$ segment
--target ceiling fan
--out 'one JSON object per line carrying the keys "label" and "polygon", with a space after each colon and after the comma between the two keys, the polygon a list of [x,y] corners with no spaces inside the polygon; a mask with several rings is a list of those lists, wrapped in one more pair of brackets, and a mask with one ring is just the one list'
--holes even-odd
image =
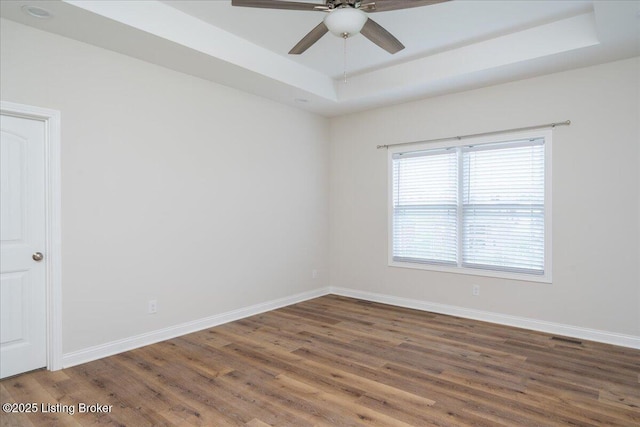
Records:
{"label": "ceiling fan", "polygon": [[384,28],[366,16],[366,13],[381,12],[424,6],[440,3],[450,0],[325,0],[324,4],[320,4],[279,0],[232,0],[232,6],[311,11],[319,11],[328,13],[322,22],[313,29],[294,46],[289,53],[296,55],[304,52],[328,32],[345,39],[360,33],[377,45],[393,55],[406,47]]}

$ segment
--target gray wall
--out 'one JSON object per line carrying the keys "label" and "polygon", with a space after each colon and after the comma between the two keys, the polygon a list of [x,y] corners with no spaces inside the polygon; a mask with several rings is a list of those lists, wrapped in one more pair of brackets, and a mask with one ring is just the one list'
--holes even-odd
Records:
{"label": "gray wall", "polygon": [[[63,352],[70,353],[303,292],[332,286],[624,334],[640,336],[640,155],[638,58],[345,116],[330,120],[115,53],[3,20],[0,51],[1,99],[62,111]],[[387,262],[387,152],[374,146],[508,128],[571,119],[573,125],[553,131],[553,284],[546,284],[388,267]],[[158,298],[159,312],[153,316],[146,313],[149,298]],[[481,296],[471,297],[472,284],[481,284]],[[311,279],[312,269],[320,270],[319,279]]]}
{"label": "gray wall", "polygon": [[[67,353],[315,289],[328,284],[328,125],[325,119],[248,94],[101,49],[3,20],[0,52],[2,100],[61,110],[62,120],[62,217],[63,353]],[[159,313],[147,315],[147,300],[157,297]],[[312,269],[321,270],[320,278],[312,280]]]}
{"label": "gray wall", "polygon": [[[638,267],[640,221],[639,132],[639,59],[617,62],[374,110],[338,118],[331,121],[331,245],[331,285],[380,294],[556,323],[638,336],[640,332],[640,276]],[[387,253],[387,151],[374,148],[379,144],[415,141],[568,120],[572,121],[571,127],[557,127],[553,133],[552,173],[553,283],[547,284],[389,267]],[[472,284],[481,285],[480,297],[471,296]]]}

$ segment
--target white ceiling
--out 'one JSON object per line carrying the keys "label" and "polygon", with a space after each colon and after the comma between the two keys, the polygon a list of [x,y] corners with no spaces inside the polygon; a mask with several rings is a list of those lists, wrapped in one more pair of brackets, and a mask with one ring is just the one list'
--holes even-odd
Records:
{"label": "white ceiling", "polygon": [[[473,88],[640,55],[640,0],[614,1],[504,1],[456,0],[429,6],[371,14],[371,18],[388,30],[407,47],[392,56],[359,34],[347,40],[346,55],[347,84],[342,79],[345,63],[343,40],[328,33],[302,55],[287,55],[288,50],[324,18],[324,12],[295,11],[232,7],[230,1],[80,0],[3,0],[0,4],[1,17],[102,47],[327,116],[332,116],[420,98]],[[31,17],[21,11],[24,5],[34,5],[50,11],[54,17],[44,20]],[[322,4],[322,0],[302,0]]]}

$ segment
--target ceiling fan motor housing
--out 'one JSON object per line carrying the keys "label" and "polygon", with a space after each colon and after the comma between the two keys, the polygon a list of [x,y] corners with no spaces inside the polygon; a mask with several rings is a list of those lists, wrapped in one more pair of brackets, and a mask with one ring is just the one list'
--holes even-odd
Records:
{"label": "ceiling fan motor housing", "polygon": [[360,6],[361,0],[326,0],[326,6],[330,9],[335,9],[347,7],[357,8]]}

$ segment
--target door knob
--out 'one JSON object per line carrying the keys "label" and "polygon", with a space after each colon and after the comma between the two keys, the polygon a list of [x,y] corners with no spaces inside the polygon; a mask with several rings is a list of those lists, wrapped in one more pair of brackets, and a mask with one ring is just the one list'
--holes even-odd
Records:
{"label": "door knob", "polygon": [[32,255],[32,259],[38,262],[43,260],[44,256],[41,252],[36,252]]}

